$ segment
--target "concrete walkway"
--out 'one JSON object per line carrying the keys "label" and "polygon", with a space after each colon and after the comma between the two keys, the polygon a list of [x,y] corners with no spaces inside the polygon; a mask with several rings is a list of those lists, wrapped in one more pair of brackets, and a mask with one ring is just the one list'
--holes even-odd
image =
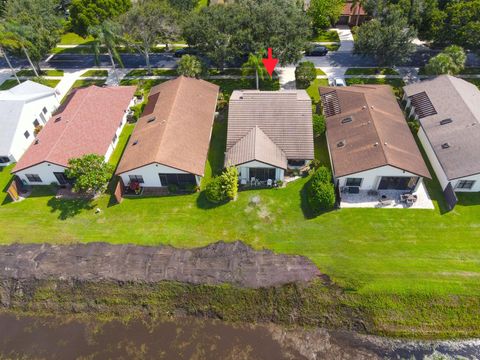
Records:
{"label": "concrete walkway", "polygon": [[341,52],[353,52],[354,46],[354,40],[350,27],[346,26],[340,26],[330,29],[337,31],[338,34],[340,39],[340,48],[336,51]]}
{"label": "concrete walkway", "polygon": [[291,66],[276,68],[276,71],[279,77],[280,88],[284,90],[295,89],[296,89],[295,72],[295,67],[296,66],[292,65]]}

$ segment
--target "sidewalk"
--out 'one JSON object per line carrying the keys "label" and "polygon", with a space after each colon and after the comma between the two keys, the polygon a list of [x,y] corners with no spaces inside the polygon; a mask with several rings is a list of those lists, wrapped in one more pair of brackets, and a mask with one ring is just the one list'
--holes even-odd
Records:
{"label": "sidewalk", "polygon": [[350,27],[340,25],[335,28],[330,29],[332,30],[336,30],[338,34],[340,39],[340,48],[336,51],[339,52],[353,52],[354,46],[354,40]]}

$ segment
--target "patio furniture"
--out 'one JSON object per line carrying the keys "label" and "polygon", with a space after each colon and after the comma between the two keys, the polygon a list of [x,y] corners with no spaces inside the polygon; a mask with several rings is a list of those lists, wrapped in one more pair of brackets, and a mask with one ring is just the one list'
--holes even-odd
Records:
{"label": "patio furniture", "polygon": [[240,184],[243,185],[247,185],[247,179],[242,178],[240,181]]}
{"label": "patio furniture", "polygon": [[268,179],[267,182],[267,186],[270,187],[273,185],[273,180],[272,179]]}
{"label": "patio furniture", "polygon": [[256,178],[255,177],[251,177],[251,178],[250,182],[251,186],[256,186]]}
{"label": "patio furniture", "polygon": [[348,187],[348,193],[353,194],[359,194],[360,190],[359,187]]}
{"label": "patio furniture", "polygon": [[394,201],[390,199],[385,199],[381,198],[379,201],[379,205],[383,207],[384,206],[388,206],[393,205]]}
{"label": "patio furniture", "polygon": [[378,196],[378,194],[379,194],[377,190],[369,190],[368,193],[369,196]]}

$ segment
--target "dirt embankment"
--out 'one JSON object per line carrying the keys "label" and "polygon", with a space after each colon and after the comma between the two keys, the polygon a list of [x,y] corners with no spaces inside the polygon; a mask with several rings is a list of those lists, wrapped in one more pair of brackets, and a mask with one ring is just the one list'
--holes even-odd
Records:
{"label": "dirt embankment", "polygon": [[169,246],[148,247],[131,245],[113,245],[105,243],[97,243],[65,245],[31,244],[15,244],[7,246],[0,246],[0,280],[51,280],[100,282],[106,281],[154,283],[166,280],[198,284],[216,285],[226,283],[245,288],[255,288],[277,286],[295,282],[308,282],[321,274],[318,269],[307,257],[277,254],[267,250],[256,251],[238,240],[232,243],[218,242],[201,248],[187,249],[179,249]]}

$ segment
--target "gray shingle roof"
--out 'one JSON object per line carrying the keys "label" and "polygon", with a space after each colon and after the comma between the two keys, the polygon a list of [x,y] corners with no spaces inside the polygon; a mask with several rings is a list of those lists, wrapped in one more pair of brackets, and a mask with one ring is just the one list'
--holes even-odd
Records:
{"label": "gray shingle roof", "polygon": [[[404,87],[406,95],[410,97],[422,92],[426,93],[435,110],[436,114],[420,118],[421,125],[448,179],[450,180],[480,173],[480,92],[476,86],[464,80],[448,75],[444,75]],[[441,122],[447,119],[451,119],[452,121]]]}
{"label": "gray shingle roof", "polygon": [[257,126],[255,126],[227,152],[225,162],[227,166],[244,164],[245,163],[256,160],[279,168],[286,169],[287,167],[287,159],[285,154],[261,129]]}
{"label": "gray shingle roof", "polygon": [[[281,163],[285,166],[282,156],[273,154],[273,149],[270,142],[276,145],[285,155],[286,159],[314,159],[314,154],[311,100],[305,90],[272,91],[241,90],[243,91],[234,91],[230,99],[228,120],[227,151],[233,157],[237,150],[230,152],[233,147],[243,139],[243,147],[247,145],[251,146],[255,144],[244,139],[256,126],[269,140],[264,139],[256,144],[262,144],[258,149],[240,150],[244,154],[251,154],[255,151],[255,156],[264,158],[277,164]],[[261,133],[257,133],[257,140],[261,138]],[[270,153],[259,154],[263,151]]]}

